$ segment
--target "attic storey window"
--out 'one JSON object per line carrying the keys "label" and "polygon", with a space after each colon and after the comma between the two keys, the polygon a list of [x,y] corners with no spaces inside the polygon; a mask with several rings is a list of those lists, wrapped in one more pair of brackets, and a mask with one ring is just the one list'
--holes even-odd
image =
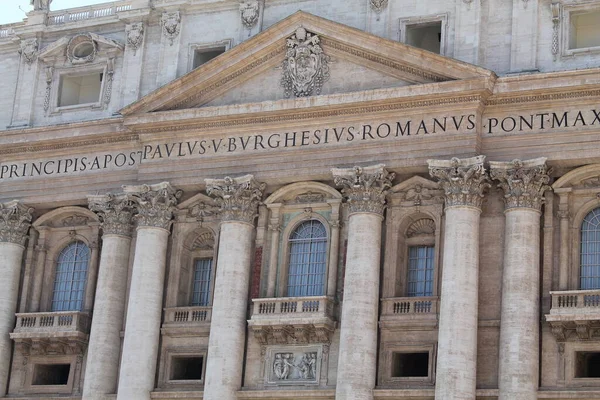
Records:
{"label": "attic storey window", "polygon": [[600,47],[600,9],[581,12],[570,12],[569,41],[569,49],[585,49],[589,48]]}
{"label": "attic storey window", "polygon": [[439,54],[441,53],[442,29],[442,21],[436,21],[434,22],[410,25],[406,25],[406,44]]}
{"label": "attic storey window", "polygon": [[203,49],[198,49],[194,50],[193,67],[195,69],[217,57],[222,54],[226,51],[226,46],[220,46],[219,47]]}
{"label": "attic storey window", "polygon": [[79,105],[100,103],[100,97],[104,75],[101,71],[89,74],[73,76],[65,75],[60,78],[58,105],[60,107],[65,107]]}

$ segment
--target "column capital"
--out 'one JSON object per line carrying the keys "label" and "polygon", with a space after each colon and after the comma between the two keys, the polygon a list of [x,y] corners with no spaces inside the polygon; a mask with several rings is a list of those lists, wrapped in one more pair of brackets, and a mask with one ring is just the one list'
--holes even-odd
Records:
{"label": "column capital", "polygon": [[485,190],[491,186],[484,165],[485,156],[479,156],[465,159],[453,158],[450,160],[428,160],[429,170],[430,175],[439,180],[441,188],[444,189],[446,208],[456,206],[468,206],[480,208],[483,200]]}
{"label": "column capital", "polygon": [[374,213],[382,215],[385,208],[386,197],[396,173],[389,173],[383,164],[379,164],[365,167],[356,166],[352,168],[332,168],[332,172],[335,185],[342,188],[341,192],[346,196],[350,214],[357,213]]}
{"label": "column capital", "polygon": [[266,184],[257,182],[252,174],[234,178],[228,176],[223,179],[205,179],[208,194],[215,198],[221,209],[221,215],[222,221],[238,221],[253,224],[257,214],[257,207],[262,199]]}
{"label": "column capital", "polygon": [[541,207],[544,202],[544,191],[551,189],[548,185],[550,178],[548,174],[550,172],[546,165],[546,158],[540,158],[524,161],[518,160],[514,160],[510,162],[490,162],[490,175],[492,179],[499,181],[498,186],[503,190],[506,211],[513,208],[529,208],[540,211]]}
{"label": "column capital", "polygon": [[91,195],[87,196],[90,210],[98,214],[101,220],[103,233],[105,235],[112,234],[126,236],[131,236],[132,218],[135,212],[135,204],[127,195],[123,194],[116,195],[110,194],[104,195]]}
{"label": "column capital", "polygon": [[4,203],[0,203],[0,242],[11,243],[22,245],[24,245],[30,225],[31,225],[33,209],[22,204],[17,200]]}
{"label": "column capital", "polygon": [[173,219],[176,204],[183,192],[175,189],[167,182],[151,185],[123,186],[123,190],[128,199],[134,203],[137,213],[134,217],[139,227],[157,227],[169,230]]}

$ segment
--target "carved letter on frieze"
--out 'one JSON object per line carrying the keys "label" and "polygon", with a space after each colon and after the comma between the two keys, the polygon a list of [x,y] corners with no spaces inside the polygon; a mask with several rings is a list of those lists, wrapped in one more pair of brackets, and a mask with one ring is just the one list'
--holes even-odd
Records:
{"label": "carved letter on frieze", "polygon": [[249,29],[255,26],[258,21],[259,17],[259,4],[258,0],[242,0],[240,4],[240,11],[242,23]]}
{"label": "carved letter on frieze", "polygon": [[163,34],[170,41],[170,45],[172,46],[176,37],[179,35],[181,26],[181,20],[180,13],[177,11],[173,12],[166,12],[162,14],[161,22]]}
{"label": "carved letter on frieze", "polygon": [[207,191],[209,195],[214,196],[220,206],[222,221],[238,221],[253,224],[254,220],[257,215],[257,208],[262,198],[266,184],[257,182],[252,175],[248,175],[236,178],[227,177],[223,179],[206,179]]}
{"label": "carved letter on frieze", "polygon": [[127,46],[130,46],[133,50],[136,56],[137,51],[141,46],[143,42],[144,38],[144,24],[141,22],[137,23],[134,23],[126,26],[126,40]]}
{"label": "carved letter on frieze", "polygon": [[480,208],[483,200],[485,190],[491,186],[488,182],[488,177],[484,165],[485,156],[478,156],[473,158],[463,159],[453,158],[450,160],[428,160],[430,175],[440,181],[440,187],[445,191],[445,197],[446,207],[459,206],[470,206]]}
{"label": "carved letter on frieze", "polygon": [[548,174],[549,172],[546,165],[546,158],[538,158],[538,159],[523,161],[519,160],[515,160],[511,162],[490,162],[490,174],[491,178],[499,181],[498,186],[503,190],[506,209],[515,208],[531,208],[539,211],[544,201],[544,192],[550,189],[548,185],[550,178]]}
{"label": "carved letter on frieze", "polygon": [[24,245],[32,219],[33,208],[22,205],[19,201],[15,200],[5,203],[0,203],[0,242],[6,242]]}
{"label": "carved letter on frieze", "polygon": [[38,41],[36,37],[31,39],[26,39],[21,42],[19,52],[29,66],[34,62],[37,56],[38,52]]}
{"label": "carved letter on frieze", "polygon": [[320,45],[320,40],[318,36],[307,31],[303,28],[298,28],[293,36],[287,40],[287,53],[282,65],[283,73],[281,83],[284,88],[286,97],[291,97],[292,93],[296,97],[303,97],[310,96],[314,94],[320,94],[323,85],[329,78],[329,64],[330,57],[324,54],[323,50]]}
{"label": "carved letter on frieze", "polygon": [[370,212],[382,215],[385,208],[386,197],[395,175],[394,173],[388,173],[383,164],[365,167],[358,167],[342,169],[336,168],[332,169],[335,185],[342,188],[342,192],[346,197],[350,213]]}
{"label": "carved letter on frieze", "polygon": [[172,222],[177,201],[182,195],[182,190],[176,190],[167,182],[153,185],[127,186],[123,187],[124,192],[127,196],[135,205],[137,213],[134,218],[137,222],[138,226],[157,227],[169,230]]}
{"label": "carved letter on frieze", "polygon": [[98,214],[102,222],[102,227],[104,235],[114,234],[116,235],[131,236],[132,218],[135,212],[135,203],[125,194],[117,195],[108,194],[106,195],[92,195],[88,196],[89,209]]}

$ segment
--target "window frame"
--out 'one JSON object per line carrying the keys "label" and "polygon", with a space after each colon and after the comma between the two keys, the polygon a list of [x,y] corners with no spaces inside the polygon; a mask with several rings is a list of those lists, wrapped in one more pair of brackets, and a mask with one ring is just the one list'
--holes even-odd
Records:
{"label": "window frame", "polygon": [[[436,283],[436,255],[435,236],[426,236],[428,237],[406,238],[405,246],[406,274],[405,288],[404,292],[406,297],[416,298],[423,297],[430,297],[434,296]],[[410,276],[410,248],[417,248],[420,247],[425,247],[432,248],[432,283],[431,294],[422,296],[410,296],[409,292]]]}
{"label": "window frame", "polygon": [[[92,250],[89,245],[82,240],[73,240],[61,247],[57,254],[54,264],[53,277],[50,293],[50,301],[49,306],[50,312],[84,312],[86,305],[86,296],[89,284],[90,270],[92,259]],[[53,310],[55,301],[54,298],[56,291],[58,268],[60,262],[60,258],[64,251],[78,243],[80,243],[87,248],[88,256],[85,274],[85,277],[81,299],[81,305],[80,309],[58,310]],[[60,302],[65,302],[69,303],[70,301],[63,300]]]}
{"label": "window frame", "polygon": [[600,7],[597,2],[591,1],[576,1],[569,3],[560,3],[561,10],[559,13],[561,17],[562,28],[561,31],[562,50],[561,55],[564,57],[573,57],[590,54],[600,53],[600,45],[598,46],[571,49],[570,47],[572,14],[583,14],[592,11],[600,11]]}
{"label": "window frame", "polygon": [[[57,114],[64,112],[86,110],[102,110],[104,102],[103,101],[107,79],[108,65],[106,62],[101,64],[88,64],[55,70],[53,81],[57,84],[53,84],[51,100],[50,102],[51,106],[50,115]],[[103,74],[103,77],[97,102],[77,104],[68,106],[60,106],[59,103],[60,95],[63,79],[66,77],[78,77],[92,74]]]}
{"label": "window frame", "polygon": [[[381,352],[382,360],[380,365],[382,366],[379,373],[379,384],[402,388],[425,387],[432,387],[435,385],[436,373],[437,347],[436,343],[416,342],[412,343],[400,342],[389,342],[384,344]],[[428,375],[425,377],[392,377],[394,353],[429,353],[428,368]]]}
{"label": "window frame", "polygon": [[[178,388],[185,389],[201,389],[204,385],[206,374],[206,369],[208,348],[201,346],[171,346],[163,349],[161,358],[164,358],[165,362],[161,364],[162,371],[159,377],[158,388],[165,389],[174,389]],[[173,360],[176,358],[181,358],[183,357],[202,357],[203,361],[202,378],[199,380],[171,380],[171,370],[173,366]]]}
{"label": "window frame", "polygon": [[194,63],[195,53],[198,51],[211,51],[216,50],[223,47],[225,52],[231,49],[233,41],[232,39],[226,39],[220,41],[205,43],[192,43],[189,45],[188,56],[188,67],[187,71],[190,72],[194,70]]}
{"label": "window frame", "polygon": [[[24,379],[23,392],[27,394],[72,394],[75,384],[81,376],[81,369],[78,365],[76,355],[54,355],[50,356],[44,355],[39,355],[37,356],[31,356],[31,357],[25,368],[24,375],[25,373]],[[68,380],[66,385],[33,385],[34,372],[36,365],[50,365],[53,364],[70,364],[70,368]]]}
{"label": "window frame", "polygon": [[[195,251],[192,255],[192,263],[190,276],[191,276],[188,294],[189,299],[188,304],[191,307],[212,307],[213,303],[214,289],[214,284],[216,276],[216,260],[214,256],[214,252],[209,250],[201,250],[199,251]],[[210,278],[209,285],[208,304],[203,306],[201,305],[193,305],[194,288],[196,263],[201,260],[211,260],[211,265]]]}
{"label": "window frame", "polygon": [[398,38],[399,42],[406,44],[407,36],[407,27],[415,25],[421,25],[425,26],[440,22],[441,24],[440,51],[438,55],[447,56],[448,54],[448,14],[444,13],[442,14],[437,14],[422,16],[415,16],[403,18],[399,18]]}

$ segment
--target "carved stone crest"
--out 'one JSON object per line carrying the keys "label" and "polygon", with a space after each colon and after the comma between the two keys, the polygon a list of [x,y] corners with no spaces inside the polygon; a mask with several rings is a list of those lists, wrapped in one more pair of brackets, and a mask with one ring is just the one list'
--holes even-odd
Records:
{"label": "carved stone crest", "polygon": [[207,191],[209,195],[214,196],[219,204],[223,221],[238,221],[250,223],[252,224],[257,214],[257,207],[262,198],[263,192],[267,184],[257,182],[251,174],[246,176],[235,178],[227,177],[223,179],[206,179]]}
{"label": "carved stone crest", "polygon": [[181,26],[181,17],[179,11],[173,12],[166,12],[162,14],[161,23],[164,36],[170,41],[170,45],[172,46],[176,37],[179,35]]}
{"label": "carved stone crest", "polygon": [[18,201],[14,200],[6,203],[0,203],[0,242],[7,242],[24,245],[31,222],[32,218],[33,208],[30,208],[23,205]]}
{"label": "carved stone crest", "polygon": [[243,0],[240,4],[240,11],[242,23],[249,29],[250,29],[257,24],[259,17],[259,4],[258,0]]}
{"label": "carved stone crest", "polygon": [[69,42],[66,49],[68,58],[72,64],[79,64],[91,62],[95,59],[97,52],[97,44],[89,34],[81,34],[73,37]]}
{"label": "carved stone crest", "polygon": [[365,167],[357,167],[346,169],[340,169],[336,168],[332,169],[335,185],[343,188],[342,192],[347,198],[350,213],[367,212],[374,213],[382,215],[385,207],[386,197],[395,175],[394,173],[388,173],[383,164]]}
{"label": "carved stone crest", "polygon": [[141,46],[143,42],[144,36],[144,24],[141,22],[137,23],[134,23],[126,26],[126,41],[127,45],[131,47],[134,51],[134,56],[137,51]]}
{"label": "carved stone crest", "polygon": [[292,94],[297,97],[303,97],[310,96],[314,94],[320,94],[323,85],[329,78],[329,65],[330,57],[324,54],[322,47],[320,45],[320,40],[318,36],[307,31],[302,27],[297,29],[295,33],[291,38],[287,39],[287,50],[286,57],[282,64],[283,72],[281,83],[285,90],[285,96],[290,98]]}
{"label": "carved stone crest", "polygon": [[38,52],[38,41],[36,37],[31,39],[26,39],[21,42],[19,52],[24,59],[27,64],[30,65],[34,62],[37,56]]}
{"label": "carved stone crest", "polygon": [[377,13],[379,14],[380,13],[386,8],[388,4],[388,0],[370,0],[370,4],[372,9]]}
{"label": "carved stone crest", "polygon": [[499,181],[498,187],[503,190],[506,209],[515,208],[532,208],[539,211],[544,201],[544,191],[551,189],[548,185],[550,179],[544,158],[526,161],[516,160],[509,162],[490,162],[491,169],[490,174],[492,178]]}

